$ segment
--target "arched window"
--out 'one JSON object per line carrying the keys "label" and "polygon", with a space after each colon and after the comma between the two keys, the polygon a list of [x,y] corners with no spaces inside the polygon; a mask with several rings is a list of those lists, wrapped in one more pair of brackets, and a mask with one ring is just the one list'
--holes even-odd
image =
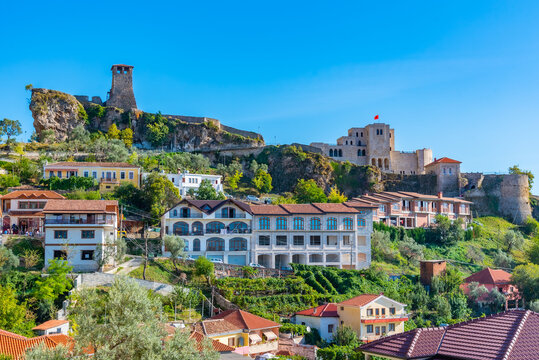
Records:
{"label": "arched window", "polygon": [[353,230],[353,219],[351,218],[344,218],[343,221],[344,230]]}
{"label": "arched window", "polygon": [[279,230],[286,230],[287,228],[287,219],[284,217],[278,217],[276,220],[276,229]]}
{"label": "arched window", "polygon": [[293,222],[293,229],[296,230],[304,230],[304,219],[301,217],[294,217]]}
{"label": "arched window", "polygon": [[366,151],[364,148],[362,151],[362,156],[366,156]]}
{"label": "arched window", "polygon": [[339,149],[339,157],[342,157],[342,149]]}
{"label": "arched window", "polygon": [[384,167],[385,169],[389,169],[389,161],[386,157],[386,159],[384,159]]}
{"label": "arched window", "polygon": [[234,222],[229,225],[229,230],[233,233],[247,233],[248,229],[248,225],[246,223],[238,221]]}
{"label": "arched window", "polygon": [[335,218],[328,218],[327,221],[327,230],[336,230],[337,228],[337,219]]}
{"label": "arched window", "polygon": [[200,251],[200,241],[197,237],[195,240],[194,238],[193,245],[193,251]]}
{"label": "arched window", "polygon": [[189,251],[189,242],[188,240],[184,240],[184,246],[185,244],[184,249],[184,251],[187,252]]}
{"label": "arched window", "polygon": [[358,146],[361,146],[362,145],[360,140],[359,142],[358,140]]}
{"label": "arched window", "polygon": [[229,250],[232,251],[246,251],[247,249],[247,240],[243,238],[234,238],[229,241]]}
{"label": "arched window", "polygon": [[174,209],[172,215],[174,216],[172,217],[177,217],[178,216],[178,212],[177,209]]}
{"label": "arched window", "polygon": [[269,217],[263,217],[259,218],[259,229],[262,230],[269,230],[270,228],[270,222]]}
{"label": "arched window", "polygon": [[357,156],[361,156],[362,152],[361,153],[361,149],[358,149],[357,154]]}
{"label": "arched window", "polygon": [[358,227],[364,227],[366,226],[366,222],[364,218],[358,218]]}
{"label": "arched window", "polygon": [[371,161],[372,165],[375,166],[376,166],[376,159],[373,158]]}
{"label": "arched window", "polygon": [[320,218],[314,217],[310,219],[310,230],[320,230],[321,228],[321,223]]}
{"label": "arched window", "polygon": [[378,168],[382,169],[382,159],[379,158],[378,161]]}
{"label": "arched window", "polygon": [[356,133],[356,137],[358,137],[359,136],[357,131]]}
{"label": "arched window", "polygon": [[192,224],[192,231],[194,235],[203,235],[203,225],[201,222],[197,221]]}
{"label": "arched window", "polygon": [[173,231],[174,235],[188,235],[189,233],[189,226],[186,222],[180,221],[173,224]]}
{"label": "arched window", "polygon": [[212,234],[216,234],[221,233],[221,230],[224,229],[224,224],[220,222],[214,221],[215,222],[211,222],[206,225],[206,233]]}
{"label": "arched window", "polygon": [[333,157],[333,149],[330,149],[329,152],[329,156],[332,157]]}
{"label": "arched window", "polygon": [[225,242],[223,239],[219,238],[211,238],[207,240],[206,246],[206,250],[209,251],[224,251],[225,249]]}

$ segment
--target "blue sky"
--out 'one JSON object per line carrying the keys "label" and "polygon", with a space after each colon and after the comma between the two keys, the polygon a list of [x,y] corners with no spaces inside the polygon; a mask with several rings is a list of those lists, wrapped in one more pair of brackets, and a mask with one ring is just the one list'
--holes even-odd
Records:
{"label": "blue sky", "polygon": [[261,132],[269,144],[314,141],[333,142],[349,128],[369,124],[375,114],[395,128],[397,150],[431,147],[436,157],[446,156],[460,160],[464,171],[500,172],[515,164],[539,174],[539,120],[539,26],[539,1],[359,1],[333,2],[301,1],[135,2],[26,1],[23,6],[12,2],[3,4],[0,26],[0,116],[21,120],[28,139],[33,130],[25,84],[55,89],[74,94],[98,95],[105,98],[111,82],[110,65],[114,63],[134,64],[134,86],[138,107],[146,111],[173,114],[214,117],[231,126]]}

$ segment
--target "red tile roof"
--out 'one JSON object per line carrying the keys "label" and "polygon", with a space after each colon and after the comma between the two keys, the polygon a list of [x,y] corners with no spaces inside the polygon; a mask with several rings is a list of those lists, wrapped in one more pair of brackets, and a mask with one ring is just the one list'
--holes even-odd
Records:
{"label": "red tile roof", "polygon": [[455,163],[460,164],[461,162],[450,158],[444,157],[441,158],[436,160],[424,166],[429,166],[440,163]]}
{"label": "red tile roof", "polygon": [[359,212],[354,208],[341,203],[312,203],[310,204],[291,204],[269,205],[251,205],[251,210],[254,215],[282,215],[305,214],[344,213],[349,213],[354,214]]}
{"label": "red tile roof", "polygon": [[251,209],[249,204],[236,200],[232,199],[220,200],[198,200],[184,199],[179,202],[172,207],[175,207],[183,203],[184,204],[190,205],[195,207],[201,211],[206,212],[204,213],[210,214],[214,212],[223,206],[228,204],[232,204],[237,206],[241,209],[245,211],[250,213]]}
{"label": "red tile roof", "polygon": [[32,330],[46,330],[60,326],[70,322],[67,320],[49,320],[33,328]]}
{"label": "red tile roof", "polygon": [[452,325],[447,327],[430,329],[417,329],[396,335],[385,337],[360,347],[365,352],[404,359],[420,358],[427,359],[437,359],[442,358],[480,360],[513,360],[538,359],[537,352],[537,345],[539,341],[539,314],[530,311],[520,310],[513,310],[498,314]]}
{"label": "red tile roof", "polygon": [[118,202],[115,200],[49,200],[42,211],[45,213],[55,213],[70,212],[85,213],[116,213],[118,206]]}
{"label": "red tile roof", "polygon": [[488,267],[480,271],[471,275],[465,279],[464,278],[464,283],[476,282],[480,284],[490,284],[494,285],[505,284],[509,284],[511,281],[511,274],[503,270],[497,269],[492,269]]}
{"label": "red tile roof", "polygon": [[48,190],[17,190],[8,193],[0,197],[0,199],[4,200],[13,199],[65,199],[65,197],[54,191]]}
{"label": "red tile roof", "polygon": [[65,167],[69,168],[71,167],[75,168],[80,167],[99,167],[122,168],[139,168],[139,166],[123,162],[58,162],[54,163],[50,163],[45,166],[45,170],[49,171],[49,168]]}
{"label": "red tile roof", "polygon": [[295,313],[295,315],[301,315],[317,317],[338,317],[337,308],[337,304],[333,303],[329,303],[327,304],[318,306],[318,307],[313,308],[301,311]]}
{"label": "red tile roof", "polygon": [[[222,343],[221,342],[217,340],[211,339],[213,349],[218,352],[231,352],[235,350],[235,348]],[[205,335],[198,331],[193,331],[190,336],[189,338],[194,340],[197,344],[198,350],[202,352],[202,344],[203,340],[207,337]]]}
{"label": "red tile roof", "polygon": [[221,313],[210,318],[212,320],[218,319],[222,319],[236,326],[241,329],[255,330],[256,329],[265,329],[278,327],[281,325],[275,322],[258,316],[242,310],[228,310]]}
{"label": "red tile roof", "polygon": [[62,344],[71,347],[73,346],[73,340],[71,337],[61,334],[46,335],[32,338],[28,338],[4,330],[0,330],[0,354],[12,356],[14,360],[22,359],[23,356],[27,350],[43,342],[48,348],[53,348],[60,344]]}
{"label": "red tile roof", "polygon": [[363,306],[367,304],[381,296],[383,295],[381,294],[364,294],[357,296],[345,301],[338,303],[338,305]]}

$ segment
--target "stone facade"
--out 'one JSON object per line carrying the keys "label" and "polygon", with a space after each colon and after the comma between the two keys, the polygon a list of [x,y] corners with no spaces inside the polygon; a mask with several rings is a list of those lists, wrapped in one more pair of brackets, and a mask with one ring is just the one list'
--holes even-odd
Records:
{"label": "stone facade", "polygon": [[132,74],[133,66],[120,64],[111,66],[112,74],[112,84],[108,100],[106,101],[106,105],[124,109],[136,109],[137,107],[133,91]]}
{"label": "stone facade", "polygon": [[445,157],[437,159],[433,162],[425,166],[425,172],[429,174],[433,174],[437,176],[437,192],[443,192],[447,195],[454,196],[458,196],[460,192],[460,161],[455,160]]}
{"label": "stone facade", "polygon": [[424,174],[426,165],[432,162],[432,149],[422,149],[411,152],[401,152],[395,150],[395,132],[388,124],[378,123],[374,123],[361,128],[352,128],[348,130],[348,135],[339,138],[336,145],[321,143],[311,143],[310,145],[319,149],[326,155],[337,160],[348,161],[357,165],[369,165],[376,166],[383,172],[402,174]]}

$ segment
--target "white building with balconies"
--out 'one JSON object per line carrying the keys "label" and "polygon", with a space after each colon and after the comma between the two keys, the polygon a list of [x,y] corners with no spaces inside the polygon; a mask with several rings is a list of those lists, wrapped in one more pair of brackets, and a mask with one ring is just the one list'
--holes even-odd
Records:
{"label": "white building with balconies", "polygon": [[[212,185],[214,189],[218,192],[223,192],[222,175],[200,174],[193,174],[186,171],[182,173],[181,172],[175,173],[166,173],[162,172],[161,174],[167,177],[174,185],[178,189],[180,196],[184,197],[190,189],[197,190],[203,180],[208,180]],[[151,173],[141,173],[142,181]]]}
{"label": "white building with balconies", "polygon": [[45,217],[45,268],[49,267],[49,261],[53,259],[66,259],[75,272],[89,272],[99,270],[101,266],[109,266],[114,264],[113,254],[115,249],[118,227],[118,202],[106,200],[49,200],[43,210]]}

